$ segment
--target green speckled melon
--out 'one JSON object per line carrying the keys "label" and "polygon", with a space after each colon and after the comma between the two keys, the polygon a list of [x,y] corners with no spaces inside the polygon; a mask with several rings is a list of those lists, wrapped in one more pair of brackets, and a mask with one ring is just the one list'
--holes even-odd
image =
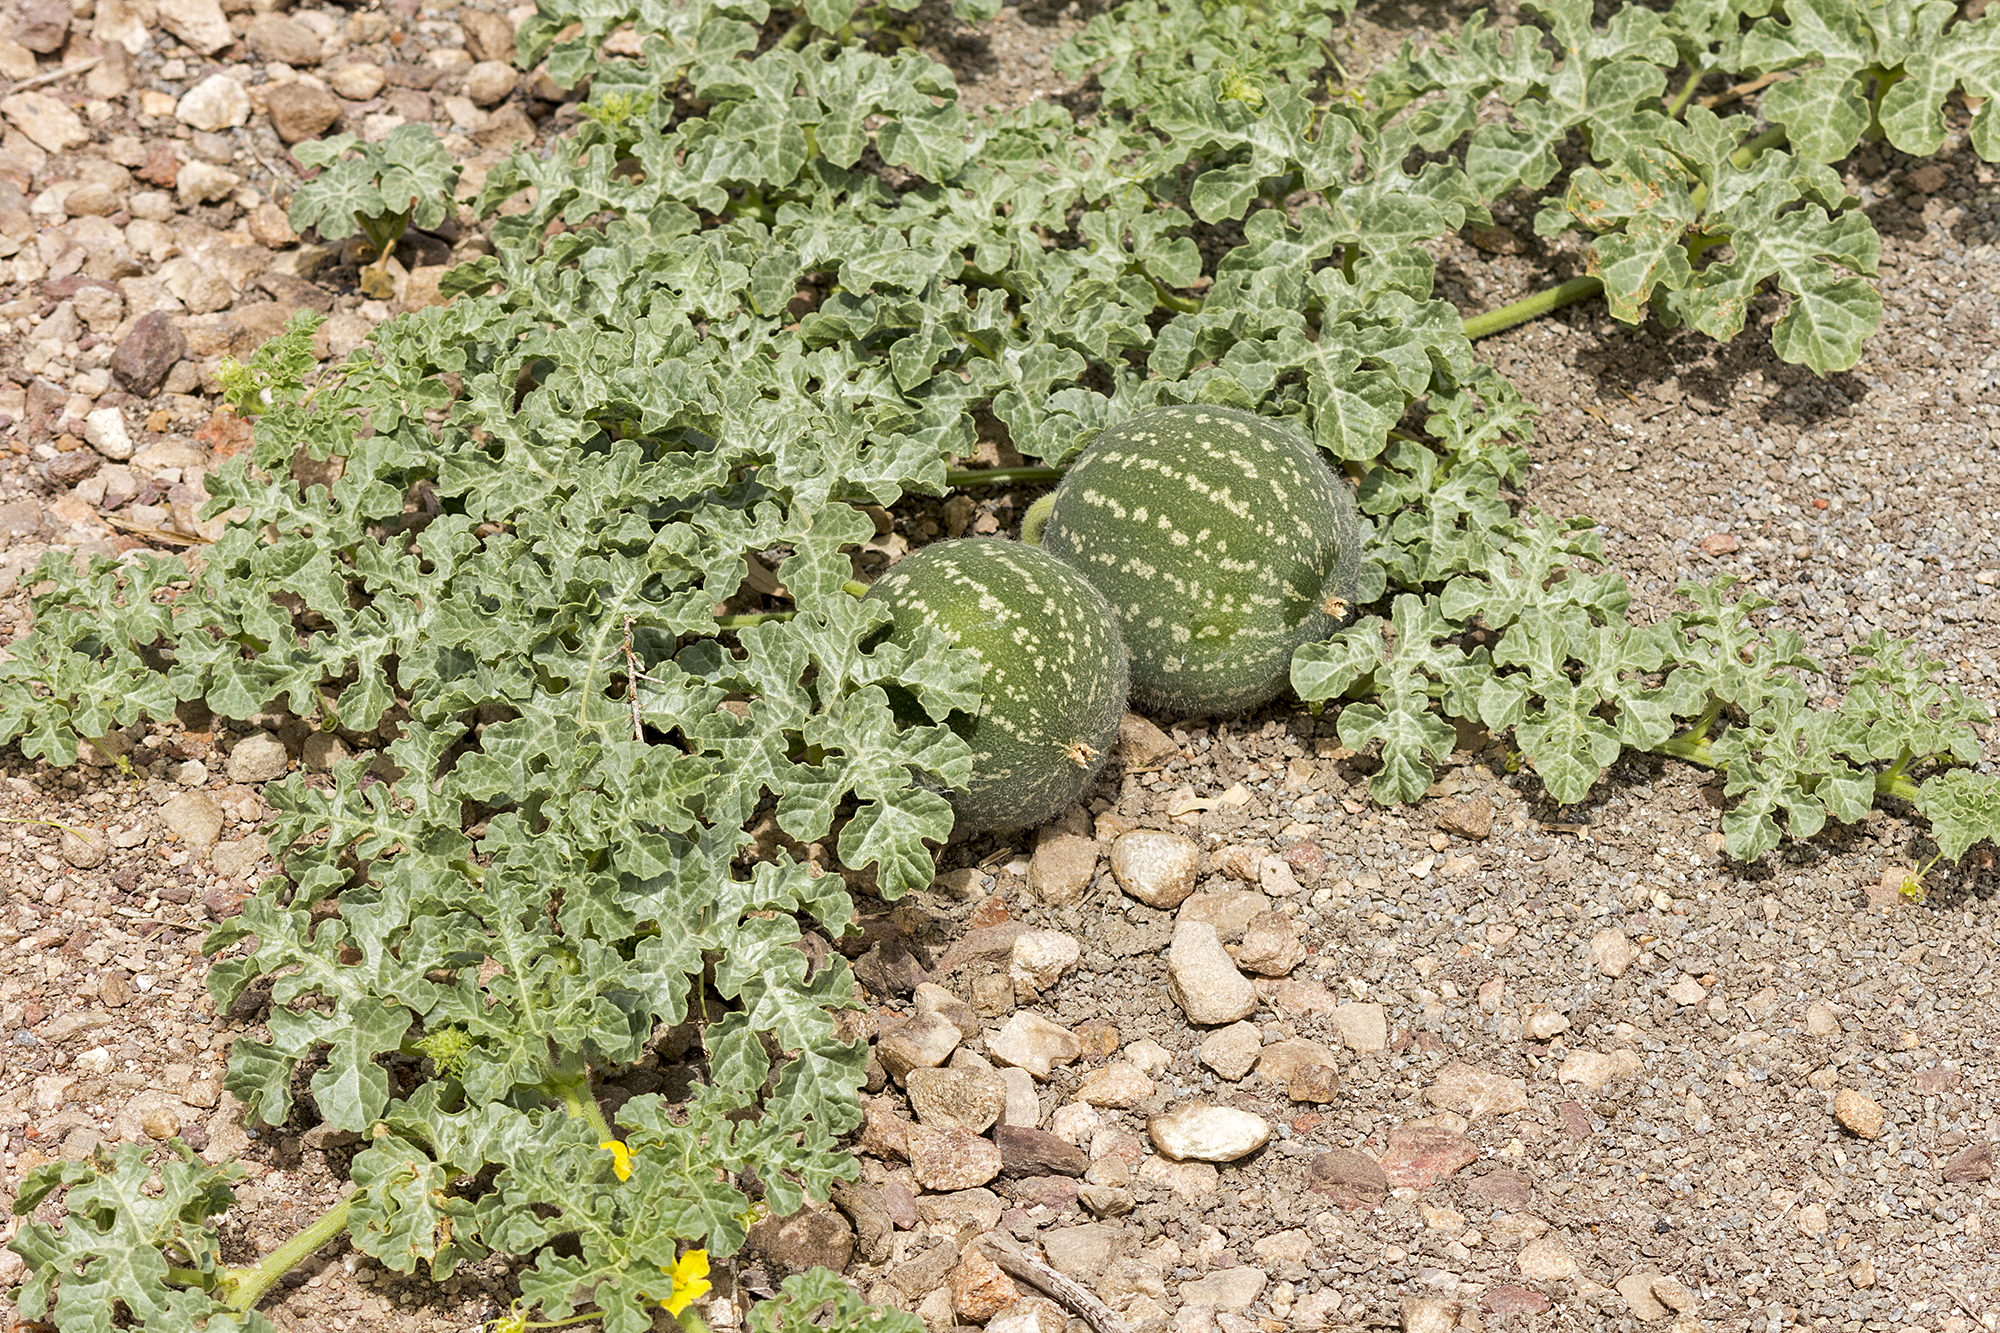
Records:
{"label": "green speckled melon", "polygon": [[924,622],[948,634],[983,661],[982,702],[978,715],[953,714],[948,722],[974,749],[970,786],[948,794],[956,815],[955,831],[975,832],[1040,824],[1072,804],[1106,762],[1125,708],[1128,682],[1126,653],[1106,599],[1078,572],[1039,549],[995,538],[938,542],[899,561],[871,587],[866,600],[885,604],[896,620],[890,637],[910,625]]}
{"label": "green speckled melon", "polygon": [[1144,412],[1106,429],[1080,456],[1055,493],[1041,536],[1041,547],[1085,574],[1114,606],[1130,657],[1132,700],[1141,707],[1186,715],[1236,714],[1265,702],[1286,687],[1294,647],[1330,634],[1348,611],[1360,565],[1361,529],[1349,490],[1312,444],[1282,424],[1236,409],[1182,404]]}

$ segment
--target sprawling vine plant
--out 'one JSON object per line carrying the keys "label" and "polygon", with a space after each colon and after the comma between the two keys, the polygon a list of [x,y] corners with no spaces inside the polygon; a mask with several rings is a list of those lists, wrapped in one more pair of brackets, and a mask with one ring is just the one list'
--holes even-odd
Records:
{"label": "sprawling vine plant", "polygon": [[[689,1300],[687,1247],[731,1253],[757,1207],[787,1214],[852,1169],[835,1144],[855,1123],[863,1052],[834,1023],[855,992],[840,957],[800,948],[801,928],[838,936],[852,919],[844,869],[890,897],[929,882],[968,750],[945,726],[899,724],[892,688],[940,719],[978,697],[973,659],[939,641],[877,647],[882,616],[846,591],[872,506],[945,490],[985,420],[1022,454],[1059,465],[1106,422],[1162,401],[1222,401],[1291,420],[1355,475],[1376,531],[1369,615],[1294,661],[1299,696],[1338,709],[1343,740],[1378,753],[1377,800],[1421,797],[1461,717],[1511,734],[1555,800],[1580,801],[1622,749],[1656,750],[1726,772],[1728,850],[1748,859],[1889,796],[1912,802],[1947,857],[2000,830],[2000,780],[1974,771],[1983,713],[1914,645],[1871,640],[1842,708],[1823,709],[1822,668],[1723,581],[1684,589],[1691,611],[1641,627],[1589,526],[1536,514],[1519,501],[1534,408],[1474,353],[1471,337],[1601,291],[1612,312],[1734,336],[1759,290],[1781,294],[1775,351],[1820,372],[1852,364],[1879,319],[1875,233],[1830,166],[1868,136],[1930,154],[1958,116],[1979,154],[1999,157],[2000,15],[1968,24],[1936,0],[1686,0],[1593,18],[1589,0],[1544,0],[1531,23],[1408,50],[1359,83],[1339,66],[1339,0],[1132,0],[1092,20],[1058,67],[1095,78],[1089,115],[1044,102],[991,118],[966,115],[949,72],[905,46],[907,13],[828,0],[776,11],[764,0],[543,0],[521,54],[591,92],[576,130],[488,175],[493,252],[452,274],[453,303],[392,321],[343,365],[316,365],[307,318],[227,377],[230,401],[258,419],[254,448],[207,478],[228,531],[196,558],[53,559],[0,679],[0,734],[46,761],[193,699],[233,719],[279,707],[379,752],[269,789],[284,869],[209,939],[217,1003],[269,986],[269,1038],[236,1043],[228,1083],[265,1124],[305,1115],[369,1136],[348,1194],[317,1228],[255,1270],[222,1266],[211,1221],[230,1205],[233,1168],[137,1150],[31,1172],[18,1210],[66,1191],[67,1222],[23,1224],[24,1313],[65,1330],[269,1328],[254,1307],[284,1265],[336,1233],[400,1272],[502,1251],[530,1258],[512,1328],[594,1312],[621,1333]],[[1587,234],[1592,274],[1470,324],[1435,294],[1425,241],[1478,223],[1503,196],[1537,199],[1536,230]],[[674,1026],[695,1031],[699,1079],[684,1105],[635,1096],[607,1123],[592,1089]],[[845,1323],[885,1319],[812,1282],[793,1285],[790,1320],[832,1301]],[[1705,109],[1699,92],[1762,83],[1756,113]],[[629,26],[639,55],[605,50]]]}

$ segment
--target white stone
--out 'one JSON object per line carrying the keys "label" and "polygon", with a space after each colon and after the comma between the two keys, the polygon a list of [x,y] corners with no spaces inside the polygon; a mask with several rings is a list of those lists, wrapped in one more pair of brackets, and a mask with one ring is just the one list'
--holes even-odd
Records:
{"label": "white stone", "polygon": [[1441,1299],[1410,1297],[1400,1303],[1400,1320],[1402,1333],[1449,1333],[1458,1326],[1456,1302]]}
{"label": "white stone", "polygon": [[1152,830],[1134,830],[1119,837],[1113,845],[1110,862],[1114,877],[1124,892],[1151,906],[1170,910],[1178,906],[1194,891],[1199,853],[1194,843],[1180,835]]}
{"label": "white stone", "polygon": [[1244,1265],[1211,1273],[1203,1278],[1182,1283],[1180,1293],[1184,1306],[1199,1306],[1239,1314],[1248,1308],[1262,1292],[1267,1282],[1267,1274],[1262,1270]]}
{"label": "white stone", "polygon": [[1051,1117],[1050,1132],[1058,1138],[1079,1147],[1087,1147],[1093,1139],[1103,1117],[1096,1109],[1080,1102],[1069,1102],[1058,1108]]}
{"label": "white stone", "polygon": [[1033,1076],[1026,1070],[1008,1066],[997,1071],[1005,1089],[1005,1102],[1000,1121],[1004,1126],[1034,1128],[1039,1127],[1041,1115],[1039,1098],[1035,1088]]}
{"label": "white stone", "polygon": [[1639,950],[1622,931],[1614,927],[1608,927],[1595,933],[1590,940],[1588,948],[1590,962],[1602,974],[1615,979],[1623,976],[1638,956]]}
{"label": "white stone", "polygon": [[1329,1018],[1331,1025],[1340,1035],[1347,1048],[1358,1053],[1380,1052],[1387,1049],[1388,1039],[1386,1011],[1380,1003],[1350,1003],[1337,1004]]}
{"label": "white stone", "polygon": [[243,84],[226,74],[216,73],[203,80],[188,91],[176,105],[176,118],[193,128],[206,131],[218,131],[246,124],[251,112],[250,100]]}
{"label": "white stone", "polygon": [[91,411],[85,418],[85,438],[90,445],[106,458],[116,461],[122,461],[131,458],[135,447],[126,426],[122,409],[115,407],[103,407]]}
{"label": "white stone", "polygon": [[283,742],[269,732],[258,731],[240,740],[228,756],[227,773],[231,783],[251,783],[269,781],[283,776],[288,768],[289,758]]}
{"label": "white stone", "polygon": [[1259,1115],[1235,1108],[1194,1105],[1149,1119],[1148,1134],[1160,1152],[1173,1159],[1218,1162],[1234,1161],[1263,1146],[1271,1138],[1271,1125]]}
{"label": "white stone", "polygon": [[[230,197],[242,182],[241,175],[202,160],[194,160],[181,167],[176,178],[176,192],[183,204],[213,203]],[[227,285],[220,275],[203,268],[198,271]]]}
{"label": "white stone", "polygon": [[1570,1028],[1571,1023],[1567,1016],[1555,1009],[1544,1006],[1532,1006],[1524,1019],[1524,1034],[1532,1040],[1547,1041]]}
{"label": "white stone", "polygon": [[91,36],[101,44],[118,43],[130,54],[137,55],[151,44],[151,22],[155,6],[148,0],[96,0]]}
{"label": "white stone", "polygon": [[1613,1083],[1632,1077],[1643,1070],[1643,1059],[1635,1052],[1623,1050],[1605,1054],[1582,1049],[1567,1057],[1560,1068],[1557,1079],[1561,1083],[1580,1082],[1588,1091],[1599,1091]]}
{"label": "white stone", "polygon": [[1080,941],[1065,932],[1038,929],[1024,932],[1014,942],[1010,957],[1009,975],[1018,997],[1038,994],[1056,982],[1062,974],[1075,967],[1081,956]]}
{"label": "white stone", "polygon": [[1152,1096],[1156,1089],[1154,1081],[1126,1061],[1115,1060],[1085,1076],[1075,1094],[1078,1099],[1093,1106],[1115,1109],[1127,1109]]}
{"label": "white stone", "polygon": [[158,0],[158,21],[185,44],[202,55],[210,55],[230,44],[235,38],[218,0]]}
{"label": "white stone", "polygon": [[1525,1279],[1539,1282],[1564,1280],[1576,1273],[1576,1261],[1561,1240],[1554,1236],[1545,1236],[1526,1245],[1517,1257],[1517,1269]]}
{"label": "white stone", "polygon": [[1003,1028],[988,1034],[986,1045],[989,1055],[999,1063],[1025,1069],[1038,1080],[1047,1080],[1054,1065],[1075,1060],[1081,1053],[1081,1043],[1071,1031],[1039,1015],[1023,1011],[1014,1014]]}
{"label": "white stone", "polygon": [[27,91],[15,94],[0,102],[0,111],[34,144],[50,153],[63,153],[89,142],[90,134],[74,111],[58,99],[40,91]]}
{"label": "white stone", "polygon": [[1255,1025],[1244,1020],[1211,1032],[1202,1042],[1199,1051],[1201,1061],[1219,1076],[1232,1082],[1243,1078],[1257,1062],[1262,1047],[1261,1033]]}
{"label": "white stone", "polygon": [[1232,959],[1223,948],[1215,927],[1204,922],[1179,920],[1168,955],[1169,994],[1192,1022],[1204,1025],[1228,1024],[1245,1018],[1258,1007],[1254,985],[1238,971]]}
{"label": "white stone", "polygon": [[1156,1077],[1168,1068],[1172,1061],[1172,1054],[1152,1038],[1143,1038],[1126,1046],[1122,1053],[1125,1060],[1149,1076]]}
{"label": "white stone", "polygon": [[328,74],[328,81],[339,96],[354,101],[364,101],[375,96],[386,84],[386,74],[381,66],[366,62],[355,62],[338,67]]}

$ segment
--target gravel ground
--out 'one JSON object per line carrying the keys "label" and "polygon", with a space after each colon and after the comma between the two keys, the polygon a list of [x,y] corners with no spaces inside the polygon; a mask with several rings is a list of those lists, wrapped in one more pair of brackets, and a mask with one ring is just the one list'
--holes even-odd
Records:
{"label": "gravel ground", "polygon": [[[954,844],[932,891],[871,912],[855,960],[880,1007],[861,1019],[879,1043],[859,1185],[833,1209],[763,1233],[717,1289],[754,1295],[799,1257],[848,1253],[855,1283],[940,1325],[1005,1301],[1009,1284],[960,1248],[993,1231],[1027,1242],[1134,1323],[1244,1333],[1325,1327],[1949,1330],[2000,1329],[1993,1156],[2000,1132],[1992,849],[1933,873],[1927,902],[1898,898],[1892,885],[1929,854],[1921,825],[1890,809],[1744,866],[1720,854],[1720,782],[1682,764],[1628,758],[1584,806],[1558,811],[1475,736],[1422,804],[1386,812],[1367,803],[1365,761],[1339,747],[1330,720],[1279,706],[1244,722],[1138,724],[1088,805],[1032,838]],[[292,237],[279,208],[294,180],[271,120],[330,106],[351,129],[385,133],[391,116],[432,121],[477,179],[510,145],[560,129],[572,113],[540,82],[487,69],[521,11],[294,10],[284,28],[244,9],[205,39],[194,0],[162,0],[163,29],[135,56],[108,38],[130,5],[79,0],[73,24],[32,6],[0,50],[6,88],[96,61],[32,90],[76,116],[75,141],[34,142],[19,101],[0,102],[0,338],[0,629],[26,629],[21,574],[52,546],[117,550],[185,528],[203,467],[241,443],[211,394],[214,358],[246,351],[301,304],[329,311],[328,350],[344,352],[478,238],[471,221],[405,247],[397,302],[362,300],[353,264]],[[1877,626],[1921,641],[1972,695],[2000,702],[2000,509],[1983,477],[2000,459],[2000,174],[1956,146],[1923,163],[1867,149],[1845,166],[1882,234],[1886,326],[1855,370],[1822,380],[1773,360],[1756,328],[1734,345],[1618,325],[1586,305],[1481,344],[1542,411],[1532,498],[1547,509],[1596,516],[1646,618],[1668,613],[1677,581],[1733,572],[1772,598],[1812,649],[1833,663]],[[89,765],[62,772],[0,754],[0,1193],[38,1161],[178,1130],[207,1156],[242,1155],[251,1172],[224,1230],[232,1261],[272,1248],[321,1209],[341,1180],[343,1145],[307,1124],[250,1132],[219,1082],[228,1044],[260,1015],[214,1013],[203,988],[202,933],[269,870],[259,784],[316,756],[281,718],[228,727],[195,712],[134,738],[136,777]],[[503,1310],[506,1265],[474,1265],[442,1284],[399,1277],[334,1246],[265,1307],[281,1329],[461,1330]],[[933,41],[978,105],[1063,93],[1045,52],[1078,24],[1074,11],[1012,10],[979,34],[936,24]],[[1471,313],[1570,273],[1574,251],[1541,251],[1524,225],[1439,246],[1443,293]],[[1155,1152],[1148,1117],[1201,1104],[1255,1113],[1274,1130],[1270,1144],[1220,1168],[1177,1166]],[[190,344],[155,394],[132,395],[106,369],[136,318],[165,309]],[[1012,1135],[995,1132],[1003,1176],[967,1187],[954,1175],[986,1148],[908,1124],[966,1112],[1000,1087]],[[911,1021],[912,999],[971,1028],[946,1077],[888,1078],[931,1024]],[[945,526],[1005,527],[1019,506],[987,496],[973,510],[913,509],[901,526],[917,542]],[[243,125],[196,128],[183,97],[218,72],[248,98]],[[1365,52],[1411,31],[1397,8],[1355,25]],[[39,819],[104,829],[113,850],[94,860]],[[1057,1058],[1039,1086],[988,1067]]]}

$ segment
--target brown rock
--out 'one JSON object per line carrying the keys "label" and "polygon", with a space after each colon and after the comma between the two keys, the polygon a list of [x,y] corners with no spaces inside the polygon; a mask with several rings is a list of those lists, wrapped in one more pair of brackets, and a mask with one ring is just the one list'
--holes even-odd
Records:
{"label": "brown rock", "polygon": [[1942,1169],[1945,1182],[1957,1184],[1974,1183],[1991,1179],[1994,1174],[1995,1144],[1989,1141],[1966,1147],[1947,1160]]}
{"label": "brown rock", "polygon": [[1011,1178],[1042,1176],[1053,1174],[1080,1178],[1089,1167],[1089,1159],[1083,1150],[1053,1134],[1027,1127],[999,1125],[992,1130],[991,1137],[1001,1156],[1001,1176]]}
{"label": "brown rock", "polygon": [[1962,1081],[1962,1074],[1959,1070],[1931,1067],[1917,1072],[1913,1080],[1915,1086],[1922,1095],[1936,1096],[1952,1090]]}
{"label": "brown rock", "polygon": [[290,144],[318,137],[340,120],[342,113],[341,103],[330,91],[302,81],[293,81],[272,86],[266,96],[266,108],[273,128],[283,142]]}
{"label": "brown rock", "polygon": [[142,396],[149,396],[158,392],[172,366],[187,353],[187,341],[164,310],[141,315],[111,358],[110,369],[119,382],[129,391]]}
{"label": "brown rock", "polygon": [[1488,798],[1481,796],[1462,801],[1448,808],[1439,815],[1438,826],[1442,831],[1472,840],[1482,840],[1490,836],[1493,818],[1493,806]]}
{"label": "brown rock", "polygon": [[1228,878],[1254,884],[1260,882],[1260,864],[1264,853],[1261,847],[1245,844],[1236,844],[1218,848],[1210,855],[1214,871]]}
{"label": "brown rock", "polygon": [[478,61],[512,62],[517,58],[514,25],[498,14],[466,8],[458,17],[465,36],[465,49]]}
{"label": "brown rock", "polygon": [[94,868],[104,863],[109,853],[109,843],[103,834],[86,830],[66,829],[61,832],[60,851],[63,859],[71,866],[85,869]]}
{"label": "brown rock", "polygon": [[1326,863],[1324,854],[1314,842],[1301,838],[1288,841],[1281,851],[1281,856],[1291,868],[1300,885],[1310,888],[1316,885],[1324,875]]}
{"label": "brown rock", "polygon": [[763,1257],[782,1275],[799,1274],[821,1264],[837,1272],[844,1270],[853,1255],[855,1241],[854,1230],[843,1215],[830,1205],[810,1205],[786,1218],[765,1218],[750,1229],[744,1248]]}
{"label": "brown rock", "polygon": [[1337,1206],[1351,1210],[1376,1207],[1388,1195],[1390,1184],[1381,1166],[1372,1158],[1358,1150],[1340,1148],[1324,1152],[1313,1158],[1307,1170],[1307,1188],[1330,1198]]}
{"label": "brown rock", "polygon": [[1180,754],[1179,748],[1167,734],[1150,721],[1136,714],[1127,712],[1121,720],[1117,745],[1119,756],[1127,772],[1145,771],[1160,768]]}
{"label": "brown rock", "polygon": [[1260,993],[1280,1016],[1287,1019],[1332,1015],[1338,1006],[1337,997],[1324,985],[1316,981],[1283,980],[1273,983],[1259,982]]}
{"label": "brown rock", "polygon": [[1434,1082],[1426,1091],[1426,1098],[1433,1106],[1462,1113],[1475,1119],[1483,1115],[1500,1115],[1526,1110],[1529,1106],[1524,1080],[1511,1078],[1459,1062],[1441,1068]]}
{"label": "brown rock", "polygon": [[874,1263],[882,1263],[892,1254],[895,1224],[880,1187],[863,1181],[836,1181],[830,1189],[830,1200],[848,1219],[855,1231],[857,1243],[865,1260]]}
{"label": "brown rock", "polygon": [[1286,977],[1306,956],[1302,927],[1295,918],[1276,911],[1267,911],[1253,918],[1246,926],[1236,958],[1237,966],[1244,971],[1272,977]]}
{"label": "brown rock", "polygon": [[962,1040],[960,1030],[948,1020],[931,1014],[921,1014],[882,1035],[878,1040],[876,1050],[885,1071],[901,1085],[913,1068],[941,1066]]}
{"label": "brown rock", "polygon": [[1538,1314],[1548,1312],[1551,1304],[1549,1297],[1533,1288],[1516,1285],[1500,1285],[1488,1289],[1481,1297],[1481,1308],[1496,1314]]}
{"label": "brown rock", "polygon": [[1010,957],[1015,941],[1031,927],[1020,921],[1006,920],[993,925],[973,928],[948,948],[934,969],[935,974],[942,975],[970,962],[1005,961]]}
{"label": "brown rock", "polygon": [[311,309],[324,315],[332,309],[332,294],[310,282],[289,274],[268,272],[258,277],[256,285],[289,310]]}
{"label": "brown rock", "polygon": [[916,1011],[920,1014],[936,1015],[958,1027],[963,1039],[970,1040],[978,1036],[980,1028],[978,1016],[969,1004],[948,990],[933,983],[925,982],[916,987],[913,995]]}
{"label": "brown rock", "polygon": [[908,1184],[898,1181],[890,1181],[882,1184],[881,1191],[883,1204],[895,1226],[902,1231],[916,1227],[920,1219],[916,1193]]}
{"label": "brown rock", "polygon": [[1045,1206],[1058,1213],[1073,1209],[1079,1203],[1080,1185],[1076,1178],[1063,1175],[1024,1176],[1010,1186],[1010,1196],[1014,1203],[1023,1208]]}
{"label": "brown rock", "polygon": [[1287,1083],[1287,1096],[1294,1102],[1322,1105],[1333,1102],[1339,1093],[1341,1082],[1338,1072],[1326,1065],[1313,1064],[1302,1067]]}
{"label": "brown rock", "polygon": [[75,188],[64,198],[63,207],[66,214],[71,217],[106,217],[118,211],[124,204],[118,192],[109,186],[101,183],[88,182]]}
{"label": "brown rock", "polygon": [[1020,1299],[1020,1293],[1006,1273],[975,1247],[969,1246],[961,1253],[957,1266],[951,1272],[950,1285],[953,1308],[960,1317],[974,1323],[982,1323]]}
{"label": "brown rock", "polygon": [[260,58],[296,67],[308,67],[318,65],[322,56],[321,40],[317,34],[300,22],[278,13],[262,13],[252,18],[243,36]]}
{"label": "brown rock", "polygon": [[489,150],[510,148],[535,142],[537,131],[535,124],[519,106],[507,105],[494,112],[486,124],[474,136],[480,146]]}
{"label": "brown rock", "polygon": [[133,171],[134,178],[144,183],[156,186],[162,189],[174,189],[181,161],[176,153],[172,141],[160,141],[153,144],[144,163]]}
{"label": "brown rock", "polygon": [[901,938],[890,937],[879,941],[868,949],[853,965],[855,978],[872,996],[899,996],[907,994],[929,979],[927,971]]}
{"label": "brown rock", "polygon": [[858,1143],[860,1151],[885,1160],[906,1160],[908,1156],[908,1130],[913,1122],[896,1114],[885,1098],[872,1101],[864,1101],[864,1122]]}
{"label": "brown rock", "polygon": [[[244,901],[250,894],[248,888],[240,883],[218,885],[203,896],[202,911],[212,921],[218,921],[238,915]],[[161,896],[165,898],[166,894],[163,889]]]}
{"label": "brown rock", "polygon": [[1884,1126],[1884,1114],[1880,1105],[1870,1098],[1852,1089],[1843,1088],[1837,1092],[1833,1108],[1835,1116],[1842,1126],[1858,1137],[1871,1140],[1879,1136]]}
{"label": "brown rock", "polygon": [[96,451],[85,448],[59,453],[45,464],[45,475],[52,484],[63,487],[72,486],[94,474],[104,460]]}
{"label": "brown rock", "polygon": [[52,55],[60,50],[70,27],[72,13],[66,0],[42,0],[24,6],[14,28],[13,39],[37,54]]}
{"label": "brown rock", "polygon": [[1532,1193],[1533,1183],[1531,1178],[1523,1173],[1499,1167],[1471,1179],[1466,1184],[1467,1197],[1471,1200],[1495,1208],[1517,1211],[1527,1206]]}
{"label": "brown rock", "polygon": [[1093,839],[1069,833],[1051,832],[1039,839],[1031,860],[1027,878],[1029,890],[1038,901],[1055,906],[1074,906],[1088,896],[1098,857],[1097,845]]}
{"label": "brown rock", "polygon": [[987,1069],[920,1068],[907,1071],[906,1086],[912,1108],[921,1123],[940,1128],[956,1128],[979,1134],[995,1123],[1005,1103],[1005,1087],[997,1073]]}
{"label": "brown rock", "polygon": [[924,1297],[944,1283],[956,1264],[957,1252],[948,1244],[939,1244],[893,1267],[887,1274],[889,1282],[914,1300]]}
{"label": "brown rock", "polygon": [[1338,1058],[1330,1048],[1321,1043],[1297,1038],[1279,1041],[1262,1047],[1258,1057],[1257,1072],[1267,1081],[1278,1086],[1288,1086],[1312,1068],[1321,1067],[1337,1075]]}
{"label": "brown rock", "polygon": [[40,531],[43,523],[43,511],[39,503],[30,498],[0,503],[0,545],[5,545],[10,539],[33,535]]}
{"label": "brown rock", "polygon": [[1108,1019],[1099,1017],[1086,1020],[1071,1030],[1080,1043],[1079,1057],[1087,1059],[1108,1057],[1117,1051],[1121,1040],[1118,1028]]}
{"label": "brown rock", "polygon": [[1443,1181],[1478,1159],[1480,1151],[1476,1143],[1465,1136],[1436,1126],[1400,1125],[1390,1131],[1386,1148],[1378,1163],[1384,1175],[1395,1187],[1424,1189]]}
{"label": "brown rock", "polygon": [[506,99],[514,90],[519,75],[512,65],[499,61],[479,61],[467,71],[465,82],[466,96],[477,106],[490,109]]}
{"label": "brown rock", "polygon": [[1562,1120],[1565,1133],[1572,1139],[1579,1141],[1590,1137],[1594,1129],[1589,1113],[1580,1103],[1573,1100],[1566,1100],[1558,1104],[1558,1110]]}
{"label": "brown rock", "polygon": [[935,1128],[919,1124],[910,1124],[905,1131],[913,1173],[924,1189],[939,1191],[956,1191],[983,1185],[1000,1174],[1001,1154],[992,1142],[964,1130]]}

